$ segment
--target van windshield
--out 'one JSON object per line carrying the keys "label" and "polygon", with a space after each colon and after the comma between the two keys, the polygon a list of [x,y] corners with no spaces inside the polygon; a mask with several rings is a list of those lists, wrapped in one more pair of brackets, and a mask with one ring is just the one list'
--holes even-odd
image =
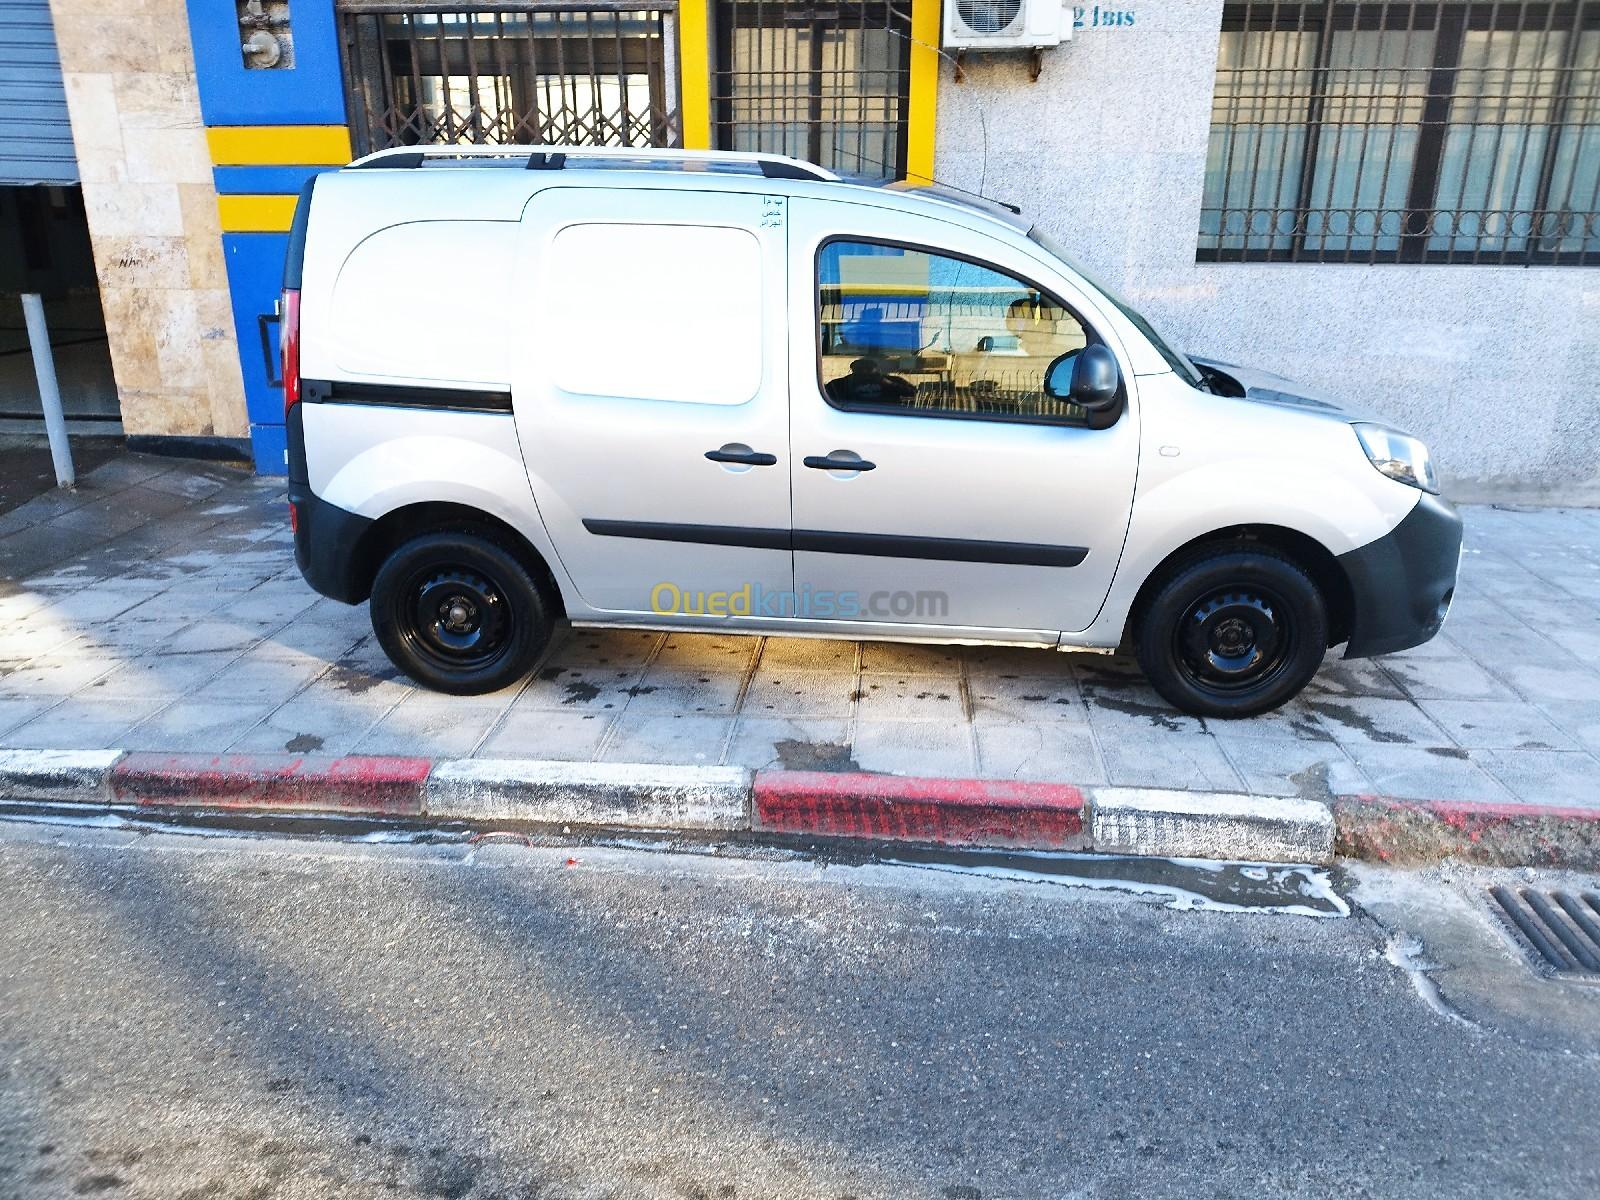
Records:
{"label": "van windshield", "polygon": [[1169,344],[1142,314],[1128,304],[1090,272],[1056,241],[1036,225],[1028,230],[1027,237],[1047,252],[1060,260],[1108,299],[1148,340],[1178,376],[1194,387],[1205,390],[1206,386],[1201,373],[1187,357]]}

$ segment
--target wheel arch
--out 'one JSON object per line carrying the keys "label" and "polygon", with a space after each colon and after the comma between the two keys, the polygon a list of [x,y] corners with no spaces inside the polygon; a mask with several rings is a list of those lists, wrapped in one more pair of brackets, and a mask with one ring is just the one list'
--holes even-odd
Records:
{"label": "wheel arch", "polygon": [[1133,631],[1148,602],[1169,578],[1198,557],[1221,550],[1264,548],[1275,550],[1305,570],[1322,595],[1328,611],[1329,647],[1348,640],[1354,623],[1355,601],[1350,579],[1334,554],[1317,539],[1297,530],[1279,525],[1256,523],[1223,527],[1201,534],[1174,549],[1146,576],[1128,610],[1121,643],[1124,648],[1131,645]]}
{"label": "wheel arch", "polygon": [[566,615],[561,588],[547,560],[523,533],[500,517],[466,504],[440,501],[425,501],[399,506],[373,521],[358,541],[352,555],[351,572],[360,592],[355,602],[367,599],[380,565],[395,549],[416,537],[439,532],[464,532],[486,537],[513,555],[528,569],[547,596],[554,617]]}

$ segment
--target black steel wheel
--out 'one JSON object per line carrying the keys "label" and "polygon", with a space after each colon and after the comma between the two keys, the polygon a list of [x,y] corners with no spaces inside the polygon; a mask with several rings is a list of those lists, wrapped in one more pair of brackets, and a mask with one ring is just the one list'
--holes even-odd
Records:
{"label": "black steel wheel", "polygon": [[370,603],[374,629],[383,648],[397,667],[427,688],[455,694],[482,694],[509,685],[528,673],[548,643],[551,631],[550,608],[534,579],[516,556],[495,542],[471,533],[442,532],[423,535],[398,547],[381,566],[374,581]]}
{"label": "black steel wheel", "polygon": [[1219,547],[1191,558],[1170,572],[1138,614],[1135,638],[1140,665],[1158,693],[1182,710],[1199,715],[1225,718],[1249,716],[1277,707],[1299,692],[1314,675],[1326,650],[1328,623],[1325,603],[1313,580],[1293,562],[1269,549]]}
{"label": "black steel wheel", "polygon": [[443,669],[475,668],[491,664],[506,650],[511,638],[507,602],[496,584],[481,574],[456,564],[418,571],[403,587],[403,596],[410,599],[410,610],[397,625],[413,653],[426,656]]}
{"label": "black steel wheel", "polygon": [[1261,685],[1292,659],[1297,629],[1287,617],[1288,605],[1266,587],[1227,588],[1214,591],[1193,602],[1174,627],[1175,653],[1179,668],[1192,685],[1232,693]]}

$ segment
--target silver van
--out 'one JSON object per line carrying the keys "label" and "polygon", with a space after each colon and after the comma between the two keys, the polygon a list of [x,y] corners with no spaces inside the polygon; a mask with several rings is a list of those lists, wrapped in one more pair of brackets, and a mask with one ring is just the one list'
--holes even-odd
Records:
{"label": "silver van", "polygon": [[792,158],[716,152],[440,147],[384,151],[315,178],[302,195],[292,231],[281,316],[291,512],[299,567],[316,590],[347,603],[369,601],[377,638],[403,672],[437,690],[471,695],[508,686],[536,665],[557,623],[1134,652],[1151,683],[1179,709],[1238,718],[1279,706],[1308,683],[1331,646],[1354,658],[1415,647],[1441,628],[1455,585],[1462,530],[1421,441],[1263,372],[1184,355],[1038,230],[1005,209],[933,189],[857,184]]}

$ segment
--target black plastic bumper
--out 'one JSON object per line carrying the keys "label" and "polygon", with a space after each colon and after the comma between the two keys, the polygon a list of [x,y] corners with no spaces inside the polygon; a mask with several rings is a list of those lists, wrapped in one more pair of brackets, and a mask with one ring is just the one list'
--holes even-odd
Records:
{"label": "black plastic bumper", "polygon": [[1345,658],[1365,657],[1400,651],[1426,642],[1438,632],[1453,597],[1462,541],[1462,520],[1453,508],[1440,498],[1425,493],[1413,509],[1389,534],[1338,558],[1353,589],[1354,617]]}
{"label": "black plastic bumper", "polygon": [[361,540],[374,522],[313,495],[308,480],[301,409],[297,406],[289,411],[286,430],[288,449],[288,498],[295,511],[294,547],[297,566],[310,586],[322,595],[351,605],[366,600],[371,585],[363,560]]}
{"label": "black plastic bumper", "polygon": [[288,496],[297,511],[294,541],[296,563],[307,582],[320,594],[348,604],[355,604],[366,600],[371,584],[361,566],[361,540],[373,523],[370,519],[348,512],[313,495],[307,487],[291,485]]}

